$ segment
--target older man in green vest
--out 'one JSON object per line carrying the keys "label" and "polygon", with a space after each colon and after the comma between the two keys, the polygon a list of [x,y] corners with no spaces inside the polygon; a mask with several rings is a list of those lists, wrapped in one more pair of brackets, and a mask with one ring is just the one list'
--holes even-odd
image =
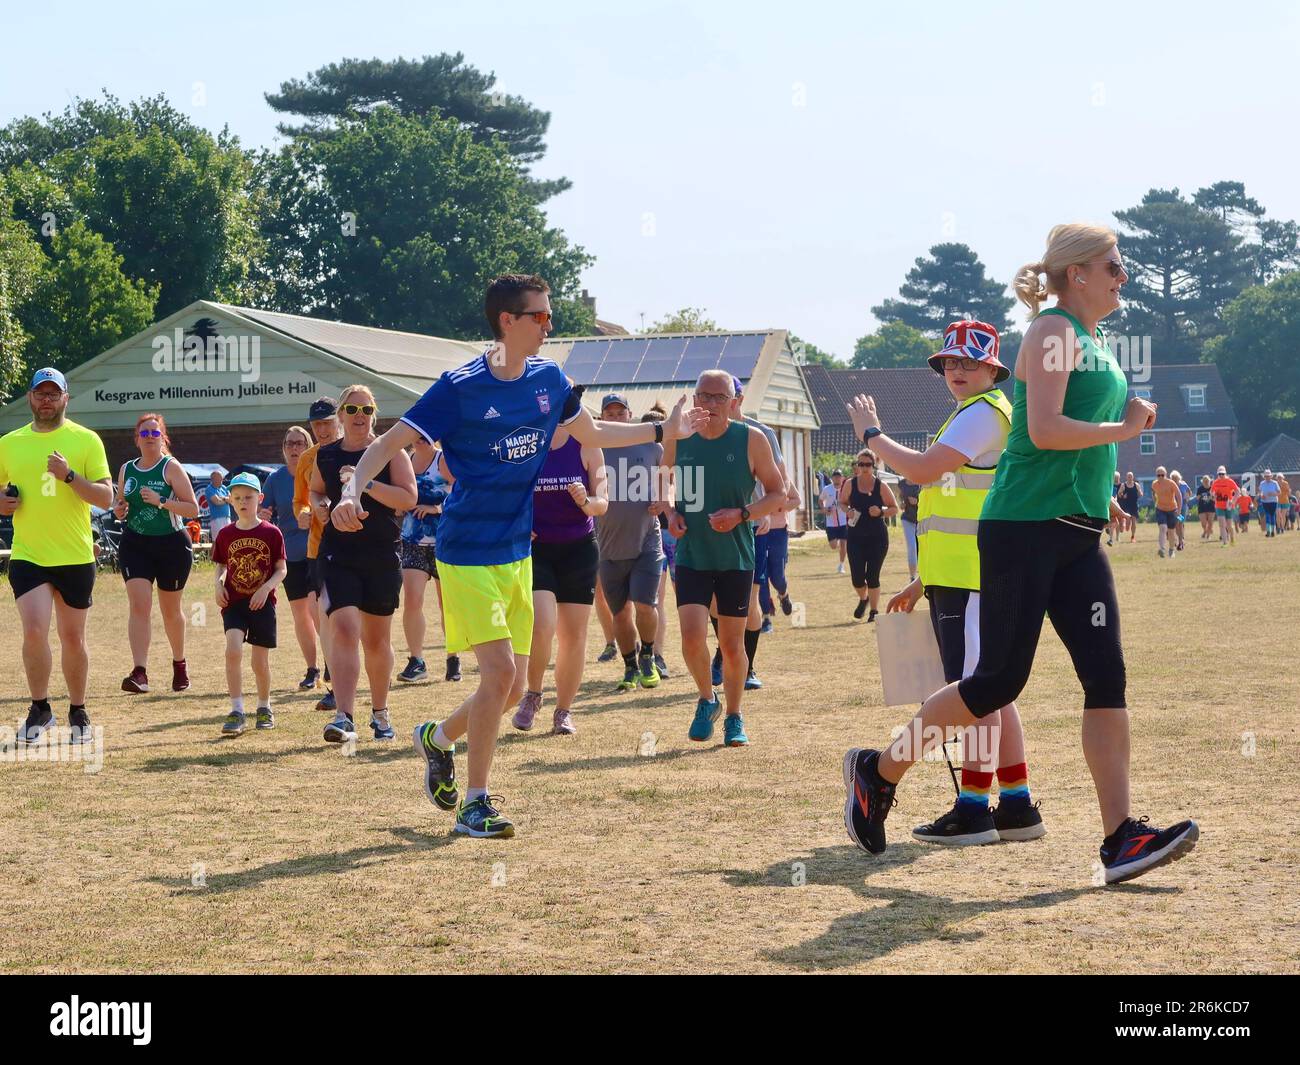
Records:
{"label": "older man in green vest", "polygon": [[[922,486],[917,510],[918,577],[888,602],[887,611],[911,611],[923,593],[927,598],[947,682],[957,681],[973,672],[979,658],[980,561],[977,540],[979,518],[1009,431],[1012,407],[997,385],[1011,374],[999,360],[1000,338],[992,324],[962,320],[947,327],[943,349],[928,358],[929,366],[942,376],[957,405],[924,454],[900,445],[883,433],[873,399],[864,396],[857,417],[864,425],[863,439],[894,471]],[[963,738],[964,757],[957,801],[951,811],[912,832],[915,839],[943,845],[964,845],[1036,839],[1046,834],[1041,818],[1029,795],[1023,733],[1014,701],[969,730]],[[999,783],[999,806],[990,812],[988,800],[995,772]]]}

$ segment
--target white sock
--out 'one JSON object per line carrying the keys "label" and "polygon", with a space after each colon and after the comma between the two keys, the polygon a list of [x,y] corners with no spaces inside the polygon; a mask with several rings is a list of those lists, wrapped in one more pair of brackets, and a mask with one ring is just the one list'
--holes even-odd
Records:
{"label": "white sock", "polygon": [[232,710],[240,713],[244,713],[243,696],[231,696],[231,702]]}
{"label": "white sock", "polygon": [[453,750],[454,743],[444,732],[443,723],[439,723],[434,733],[433,740],[434,745],[444,750]]}
{"label": "white sock", "polygon": [[467,788],[465,799],[465,804],[467,805],[480,798],[486,798],[488,793],[487,788]]}

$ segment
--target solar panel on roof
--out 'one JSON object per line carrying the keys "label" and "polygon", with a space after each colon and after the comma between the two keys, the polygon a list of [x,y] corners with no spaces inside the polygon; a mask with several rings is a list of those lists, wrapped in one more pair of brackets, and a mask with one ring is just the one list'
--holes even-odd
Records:
{"label": "solar panel on roof", "polygon": [[668,383],[677,381],[677,370],[687,345],[686,338],[657,337],[650,340],[649,345],[634,375],[633,383]]}
{"label": "solar panel on roof", "polygon": [[705,370],[717,368],[727,337],[691,337],[678,368],[678,379],[685,382],[694,382],[700,373]]}
{"label": "solar panel on roof", "polygon": [[718,367],[742,379],[748,379],[753,374],[766,337],[757,335],[729,336]]}
{"label": "solar panel on roof", "polygon": [[597,380],[600,368],[610,347],[610,341],[606,340],[580,341],[575,343],[563,365],[563,371],[577,384],[591,384]]}

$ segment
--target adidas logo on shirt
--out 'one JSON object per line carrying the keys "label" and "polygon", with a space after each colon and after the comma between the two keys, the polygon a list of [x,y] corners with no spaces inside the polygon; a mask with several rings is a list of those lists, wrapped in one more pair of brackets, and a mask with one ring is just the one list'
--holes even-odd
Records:
{"label": "adidas logo on shirt", "polygon": [[483,416],[484,420],[501,417],[499,413],[493,406],[490,406]]}

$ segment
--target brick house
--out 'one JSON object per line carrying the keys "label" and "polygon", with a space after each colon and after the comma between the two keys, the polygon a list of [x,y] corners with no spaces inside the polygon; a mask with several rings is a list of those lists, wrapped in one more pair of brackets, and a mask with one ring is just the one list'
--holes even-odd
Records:
{"label": "brick house", "polygon": [[1218,466],[1223,464],[1230,472],[1235,469],[1237,446],[1237,418],[1216,366],[1211,363],[1151,366],[1149,381],[1130,385],[1130,394],[1153,401],[1158,407],[1157,424],[1153,430],[1118,445],[1117,467],[1122,474],[1132,471],[1148,491],[1157,467],[1164,465],[1169,472],[1178,470],[1186,481],[1195,484],[1203,473],[1213,477]]}

